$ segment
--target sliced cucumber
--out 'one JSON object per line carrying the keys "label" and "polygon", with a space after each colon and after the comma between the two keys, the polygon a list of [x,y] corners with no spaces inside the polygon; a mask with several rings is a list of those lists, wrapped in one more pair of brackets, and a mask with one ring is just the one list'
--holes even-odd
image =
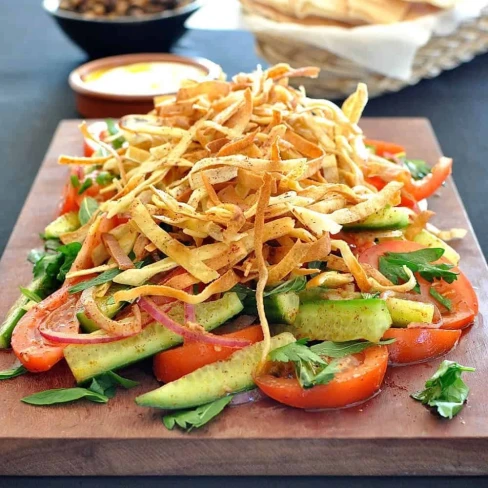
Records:
{"label": "sliced cucumber", "polygon": [[[188,408],[208,403],[227,395],[247,389],[253,386],[253,374],[261,359],[263,343],[261,342],[242,349],[234,353],[226,360],[207,365],[175,381],[169,383],[155,390],[151,391],[136,398],[136,403],[141,406],[153,407],[165,409],[177,409]],[[283,346],[295,341],[293,334],[284,333],[271,338],[271,350]]]}
{"label": "sliced cucumber", "polygon": [[384,300],[376,299],[354,299],[352,300],[319,300],[302,303],[299,313],[294,324],[280,329],[291,332],[298,338],[307,338],[314,340],[346,341],[360,339],[364,339],[377,343],[393,322]]}
{"label": "sliced cucumber", "polygon": [[45,228],[44,235],[47,238],[58,238],[63,234],[77,230],[80,226],[80,223],[78,215],[76,212],[69,212],[60,216],[52,222]]}
{"label": "sliced cucumber", "polygon": [[387,298],[386,303],[392,319],[393,326],[400,327],[407,327],[411,322],[432,323],[434,314],[434,305],[430,303],[425,303],[395,298]]}
{"label": "sliced cucumber", "polygon": [[409,223],[408,214],[405,209],[398,207],[386,207],[386,208],[371,215],[365,219],[360,221],[345,225],[343,230],[350,231],[381,230],[393,230],[405,228]]}
{"label": "sliced cucumber", "polygon": [[436,236],[426,230],[422,230],[420,233],[415,236],[414,241],[427,247],[434,248],[440,248],[444,249],[444,257],[455,265],[458,266],[460,259],[460,255],[452,247]]}
{"label": "sliced cucumber", "polygon": [[[25,295],[21,294],[9,311],[4,321],[0,326],[0,349],[4,349],[10,347],[11,338],[13,331],[20,320],[35,303],[27,298]],[[32,281],[26,288],[36,293],[42,298],[48,295],[50,290],[45,288],[49,288],[50,284],[48,283],[49,279],[45,275]]]}
{"label": "sliced cucumber", "polygon": [[[65,348],[64,353],[67,362],[76,380],[80,383],[107,371],[118,369],[151,356],[161,351],[183,342],[181,336],[175,334],[157,322],[149,325],[138,335],[111,343],[82,345],[71,345]],[[197,321],[207,330],[212,330],[242,311],[243,306],[236,293],[227,293],[219,300],[203,303],[196,306],[196,313]],[[169,314],[174,320],[183,323],[183,305],[174,305]]]}
{"label": "sliced cucumber", "polygon": [[[276,294],[264,298],[264,306],[267,319],[272,324],[293,324],[299,311],[300,300],[298,295],[294,292],[287,292]],[[256,302],[255,298],[248,298],[244,303],[244,312],[248,314],[256,314],[257,312]]]}
{"label": "sliced cucumber", "polygon": [[[126,302],[116,302],[112,299],[115,292],[126,288],[125,286],[117,285],[116,284],[111,286],[108,292],[104,297],[96,298],[95,301],[102,313],[109,318],[113,317],[122,309]],[[81,327],[84,332],[92,333],[100,329],[97,324],[86,316],[83,309],[79,309],[76,315]]]}

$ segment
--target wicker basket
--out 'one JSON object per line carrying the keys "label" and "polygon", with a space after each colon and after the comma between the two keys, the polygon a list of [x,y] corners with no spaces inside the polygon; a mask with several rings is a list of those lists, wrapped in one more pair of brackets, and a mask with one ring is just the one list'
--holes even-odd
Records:
{"label": "wicker basket", "polygon": [[417,84],[421,79],[437,77],[444,70],[452,69],[480,54],[488,51],[488,8],[485,8],[478,18],[461,24],[455,32],[447,36],[433,36],[427,44],[418,50],[414,61],[412,77],[407,81],[392,78],[373,72],[362,66],[320,48],[295,41],[274,37],[261,33],[256,33],[257,49],[259,54],[271,64],[286,62],[293,66],[317,66],[321,68],[320,76],[316,79],[297,78],[290,81],[297,85],[303,85],[311,96],[342,99],[354,91],[359,81],[367,83],[370,96],[375,97],[384,93],[397,91],[407,86]]}

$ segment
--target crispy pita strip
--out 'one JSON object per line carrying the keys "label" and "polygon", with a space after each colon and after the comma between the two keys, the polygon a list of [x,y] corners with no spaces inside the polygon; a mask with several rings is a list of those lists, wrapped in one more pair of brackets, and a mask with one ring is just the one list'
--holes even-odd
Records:
{"label": "crispy pita strip", "polygon": [[421,231],[425,229],[426,226],[429,221],[435,214],[434,212],[427,210],[419,213],[413,218],[413,222],[409,225],[405,231],[404,235],[407,240],[413,240]]}
{"label": "crispy pita strip", "polygon": [[135,222],[141,231],[159,250],[179,264],[185,269],[203,282],[208,283],[218,277],[218,273],[207,266],[201,261],[192,257],[189,249],[178,241],[174,239],[154,222],[149,212],[139,199],[136,199],[131,206],[130,212]]}
{"label": "crispy pita strip", "polygon": [[218,197],[205,172],[201,172],[200,174],[205,188],[207,192],[207,194],[213,205],[221,205],[222,203],[219,199]]}
{"label": "crispy pita strip", "polygon": [[206,81],[182,88],[181,87],[177,94],[177,101],[179,102],[191,99],[194,99],[203,95],[207,97],[211,101],[227,96],[231,89],[229,83],[222,81],[215,80],[213,81]]}
{"label": "crispy pita strip", "polygon": [[369,292],[371,289],[371,285],[369,281],[368,277],[355,256],[353,254],[347,243],[345,241],[337,240],[332,240],[331,245],[333,250],[339,250],[346,265],[349,271],[354,277],[359,288],[363,292]]}
{"label": "crispy pita strip", "polygon": [[353,275],[349,273],[339,273],[336,271],[326,271],[310,279],[307,284],[305,288],[309,289],[320,286],[323,286],[327,288],[338,288],[343,286],[349,283],[353,283],[354,279]]}
{"label": "crispy pita strip", "polygon": [[251,132],[239,139],[228,142],[220,148],[217,154],[217,157],[227,156],[240,153],[254,142],[255,137],[258,131],[256,130]]}
{"label": "crispy pita strip", "polygon": [[71,279],[69,278],[74,278],[82,276],[85,276],[98,273],[101,273],[118,267],[117,263],[110,264],[105,264],[95,267],[71,272],[71,271],[66,274],[66,278]]}
{"label": "crispy pita strip", "polygon": [[356,92],[349,96],[343,104],[342,106],[342,110],[344,113],[352,123],[357,124],[361,117],[363,111],[368,101],[368,94],[367,85],[363,83],[359,83],[357,87]]}
{"label": "crispy pita strip", "polygon": [[64,155],[60,155],[58,159],[58,164],[67,165],[101,165],[112,159],[112,155],[96,157],[92,156],[93,157],[70,156]]}
{"label": "crispy pita strip", "polygon": [[330,218],[340,224],[352,223],[365,218],[382,209],[389,204],[394,206],[399,204],[401,199],[400,195],[400,191],[404,184],[397,182],[390,182],[380,191],[369,199],[354,206],[338,210],[329,215]]}
{"label": "crispy pita strip", "polygon": [[242,134],[245,130],[250,121],[253,109],[253,103],[251,91],[247,88],[244,92],[244,103],[240,107],[238,111],[227,121],[226,125],[234,130],[234,134]]}
{"label": "crispy pita strip", "polygon": [[405,293],[411,291],[416,286],[417,282],[415,277],[413,273],[407,266],[403,266],[404,271],[408,275],[409,279],[406,283],[398,285],[383,285],[378,282],[373,278],[369,278],[370,285],[372,290],[380,292],[389,291],[393,291],[401,293]]}
{"label": "crispy pita strip", "polygon": [[263,254],[264,234],[264,230],[265,222],[264,218],[265,212],[271,193],[271,186],[272,178],[267,172],[263,179],[263,184],[260,190],[259,194],[257,210],[255,218],[254,239],[254,247],[256,259],[258,266],[259,278],[256,289],[256,301],[258,313],[263,333],[263,348],[261,360],[262,365],[265,362],[270,349],[270,331],[264,308],[264,291],[268,278],[268,271]]}
{"label": "crispy pita strip", "polygon": [[371,278],[373,278],[380,284],[384,286],[390,286],[394,284],[389,280],[378,270],[372,266],[366,263],[361,263],[361,265],[365,271],[367,275]]}
{"label": "crispy pita strip", "polygon": [[284,136],[284,139],[289,142],[295,147],[297,151],[309,158],[315,159],[323,156],[323,150],[319,148],[319,146],[310,142],[292,130],[293,129],[288,128]]}
{"label": "crispy pita strip", "polygon": [[441,230],[428,222],[426,229],[437,237],[444,241],[449,241],[459,239],[463,239],[467,234],[467,230],[459,228],[454,228],[447,230]]}
{"label": "crispy pita strip", "polygon": [[208,285],[203,292],[195,295],[164,285],[145,285],[127,290],[122,290],[114,294],[114,299],[116,302],[133,300],[142,296],[163,296],[175,299],[190,304],[198,304],[204,302],[217,293],[223,293],[229,290],[239,282],[237,275],[231,270],[230,270]]}

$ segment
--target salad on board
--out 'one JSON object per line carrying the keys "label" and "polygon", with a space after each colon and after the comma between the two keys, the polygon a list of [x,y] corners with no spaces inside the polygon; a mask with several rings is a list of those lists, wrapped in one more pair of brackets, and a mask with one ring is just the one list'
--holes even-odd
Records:
{"label": "salad on board", "polygon": [[[119,387],[130,388],[138,384],[118,374],[125,367],[152,357],[154,374],[162,385],[135,398],[136,405],[164,409],[164,426],[189,430],[204,425],[230,404],[240,404],[264,394],[282,404],[302,409],[337,409],[364,403],[379,392],[388,366],[405,366],[443,356],[455,347],[463,329],[472,324],[478,312],[477,297],[469,281],[459,268],[460,255],[445,241],[464,237],[464,229],[439,230],[429,222],[434,213],[426,209],[425,200],[438,191],[451,173],[452,161],[444,157],[433,166],[409,157],[399,144],[366,139],[358,124],[367,100],[367,88],[362,83],[340,108],[330,101],[307,98],[305,91],[288,85],[291,76],[318,76],[318,68],[293,69],[284,63],[265,70],[238,74],[229,81],[185,81],[176,95],[156,97],[152,113],[80,126],[85,143],[83,157],[60,155],[59,163],[70,168],[58,217],[43,231],[44,246],[29,253],[34,276],[0,326],[0,348],[11,348],[18,361],[0,379],[31,373],[42,374],[64,359],[72,372],[77,387],[39,392],[21,400],[34,405],[49,405],[83,399],[106,404]],[[423,390],[411,396],[444,417],[453,418],[462,408],[469,390],[460,375],[473,369],[445,360]]]}

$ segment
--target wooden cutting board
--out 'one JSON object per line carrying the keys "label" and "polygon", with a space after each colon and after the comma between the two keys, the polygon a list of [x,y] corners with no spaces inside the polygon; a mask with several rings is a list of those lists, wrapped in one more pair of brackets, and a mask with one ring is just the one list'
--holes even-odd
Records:
{"label": "wooden cutting board", "polygon": [[[142,383],[131,391],[118,391],[117,396],[105,406],[81,401],[67,406],[34,407],[19,402],[22,397],[44,389],[74,386],[66,365],[59,365],[47,374],[24,376],[0,382],[0,475],[322,475],[403,475],[407,474],[470,475],[488,474],[488,382],[487,335],[482,318],[488,313],[486,277],[487,267],[453,182],[449,181],[440,198],[431,198],[431,208],[438,212],[434,222],[442,227],[466,227],[470,231],[466,239],[453,245],[462,255],[461,266],[478,291],[481,311],[479,319],[449,358],[478,369],[467,377],[471,390],[469,402],[460,415],[451,421],[438,419],[409,397],[410,393],[419,390],[441,361],[401,368],[390,368],[381,394],[360,407],[339,411],[310,413],[285,407],[268,400],[229,409],[207,427],[189,434],[165,430],[157,411],[139,407],[132,401],[135,396],[158,386],[150,371],[150,365],[129,368],[124,374]],[[68,169],[56,166],[58,154],[79,154],[82,149],[81,137],[77,130],[77,121],[63,121],[58,129],[1,261],[2,293],[0,297],[0,316],[4,315],[18,294],[18,286],[31,280],[31,265],[25,261],[29,249],[40,245],[38,234],[53,219]],[[428,121],[421,119],[366,119],[361,123],[368,137],[397,141],[407,147],[409,155],[435,162],[440,155],[440,150]],[[12,362],[10,353],[1,352],[0,369]]]}

